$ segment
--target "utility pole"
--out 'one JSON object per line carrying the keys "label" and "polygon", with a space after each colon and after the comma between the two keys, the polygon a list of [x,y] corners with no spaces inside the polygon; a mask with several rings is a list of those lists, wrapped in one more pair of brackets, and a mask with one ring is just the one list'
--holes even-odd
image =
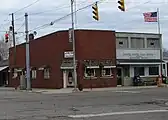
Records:
{"label": "utility pole", "polygon": [[14,13],[10,14],[12,15],[12,34],[13,40],[14,54],[14,65],[16,65],[16,49],[15,36],[15,32],[14,19]]}
{"label": "utility pole", "polygon": [[29,36],[28,31],[29,33],[28,28],[28,15],[29,14],[25,13],[25,26],[26,40],[26,74],[27,86],[27,90],[31,90],[31,85],[30,72],[30,56],[29,43]]}
{"label": "utility pole", "polygon": [[77,86],[77,78],[76,65],[76,61],[75,48],[75,40],[74,27],[74,13],[73,9],[74,1],[76,0],[71,0],[71,13],[72,27],[72,35],[73,49],[73,62],[74,76],[74,81],[75,85],[74,86],[74,90],[72,91],[76,91],[74,92],[78,91]]}

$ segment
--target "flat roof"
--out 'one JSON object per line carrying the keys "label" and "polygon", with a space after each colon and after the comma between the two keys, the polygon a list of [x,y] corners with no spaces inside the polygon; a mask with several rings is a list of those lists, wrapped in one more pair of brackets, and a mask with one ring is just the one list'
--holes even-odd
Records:
{"label": "flat roof", "polygon": [[116,30],[116,33],[123,34],[139,34],[152,35],[161,35],[163,34],[154,33],[150,32],[152,33],[148,32],[144,33],[145,32],[117,32]]}

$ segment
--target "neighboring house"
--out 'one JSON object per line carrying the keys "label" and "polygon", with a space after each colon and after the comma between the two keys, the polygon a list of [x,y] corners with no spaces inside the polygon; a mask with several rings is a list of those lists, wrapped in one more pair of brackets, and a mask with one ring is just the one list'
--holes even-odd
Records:
{"label": "neighboring house", "polygon": [[[84,88],[97,87],[117,87],[116,72],[116,40],[114,31],[96,30],[75,30],[76,59],[77,71],[77,80],[78,84],[82,84]],[[73,62],[72,42],[69,38],[69,34],[68,30],[63,30],[65,31],[60,31],[53,33],[47,35],[34,40],[30,40],[30,61],[31,71],[32,87],[37,88],[61,88],[74,87],[73,70]],[[20,76],[25,74],[25,44],[17,45],[16,50],[16,64],[14,64],[13,53],[14,52],[13,48],[10,49],[10,53],[9,57],[10,59],[9,66],[11,71],[9,83],[9,86],[17,87],[20,83]]]}
{"label": "neighboring house", "polygon": [[167,56],[163,56],[164,63],[163,64],[163,75],[167,77],[168,75],[168,57]]}
{"label": "neighboring house", "polygon": [[158,34],[142,33],[138,33],[120,32],[116,32],[116,54],[118,73],[118,84],[121,85],[131,85],[132,83],[132,79],[135,75],[139,75],[144,79],[154,79],[160,75],[160,68],[161,63],[160,54],[160,43],[159,36],[162,36]]}
{"label": "neighboring house", "polygon": [[8,84],[9,75],[8,72],[9,69],[8,64],[8,60],[4,60],[0,61],[0,86],[3,86]]}

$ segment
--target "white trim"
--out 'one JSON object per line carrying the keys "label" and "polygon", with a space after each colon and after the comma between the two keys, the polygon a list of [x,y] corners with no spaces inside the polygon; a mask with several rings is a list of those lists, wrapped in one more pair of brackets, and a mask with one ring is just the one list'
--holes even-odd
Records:
{"label": "white trim", "polygon": [[149,76],[144,76],[147,77],[158,77],[158,75],[147,75]]}
{"label": "white trim", "polygon": [[31,70],[31,77],[32,79],[36,79],[37,77],[37,70]]}
{"label": "white trim", "polygon": [[147,65],[147,64],[150,65],[157,65],[161,64],[156,62],[154,63],[135,63],[131,62],[133,63],[120,63],[120,65],[142,65],[140,64],[144,65],[142,64]]}
{"label": "white trim", "polygon": [[104,68],[116,68],[116,66],[104,66]]}
{"label": "white trim", "polygon": [[4,67],[0,67],[0,71],[1,71],[7,68],[9,66],[2,66]]}
{"label": "white trim", "polygon": [[14,71],[18,72],[22,72],[22,70],[21,69],[17,69]]}
{"label": "white trim", "polygon": [[73,67],[59,67],[62,69],[73,69]]}
{"label": "white trim", "polygon": [[45,68],[42,67],[38,68],[38,70],[45,70],[43,69]]}
{"label": "white trim", "polygon": [[94,68],[92,69],[96,68],[99,68],[99,66],[87,66],[87,68]]}

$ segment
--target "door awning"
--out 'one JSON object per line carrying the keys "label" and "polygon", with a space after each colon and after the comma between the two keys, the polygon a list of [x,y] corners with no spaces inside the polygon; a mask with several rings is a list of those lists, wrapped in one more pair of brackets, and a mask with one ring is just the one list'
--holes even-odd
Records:
{"label": "door awning", "polygon": [[[139,64],[143,65],[147,65],[160,64],[161,62],[161,60],[149,60],[151,59],[145,60],[141,59],[137,60],[123,60],[119,59],[121,60],[117,60],[117,64],[122,65],[139,65]],[[163,61],[162,62],[163,64]]]}
{"label": "door awning", "polygon": [[[73,60],[71,59],[69,60],[63,60],[61,65],[60,68],[63,69],[73,69]],[[76,61],[76,67],[77,65],[77,59]]]}
{"label": "door awning", "polygon": [[9,67],[7,66],[2,66],[4,67],[0,67],[0,72]]}

